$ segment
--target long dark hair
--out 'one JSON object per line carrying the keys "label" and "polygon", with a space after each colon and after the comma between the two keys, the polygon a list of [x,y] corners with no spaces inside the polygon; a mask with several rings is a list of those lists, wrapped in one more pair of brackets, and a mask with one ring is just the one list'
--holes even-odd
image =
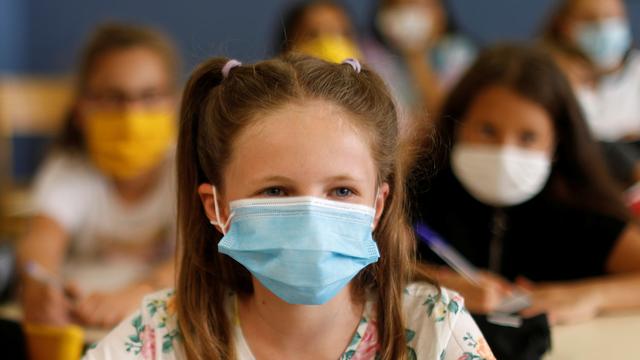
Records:
{"label": "long dark hair", "polygon": [[[439,145],[438,167],[448,168],[451,148],[455,141],[455,132],[473,102],[482,91],[492,86],[503,86],[544,108],[552,119],[556,137],[556,147],[553,166],[549,184],[544,191],[553,199],[578,207],[584,208],[625,220],[630,218],[622,199],[621,190],[609,175],[601,151],[591,135],[570,85],[560,70],[547,53],[538,48],[522,45],[511,45],[507,44],[485,50],[453,89],[444,103],[436,123]],[[429,152],[432,158],[433,143],[423,144],[421,153]],[[425,181],[417,178],[418,187],[424,187]],[[418,159],[419,168],[424,166],[425,161]]]}

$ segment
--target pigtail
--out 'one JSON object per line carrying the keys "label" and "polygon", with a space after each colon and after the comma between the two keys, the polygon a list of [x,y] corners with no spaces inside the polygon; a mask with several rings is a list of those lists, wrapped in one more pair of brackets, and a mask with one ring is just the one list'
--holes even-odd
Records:
{"label": "pigtail", "polygon": [[220,236],[214,229],[210,227],[197,190],[200,184],[211,182],[203,170],[198,149],[198,134],[205,118],[205,108],[209,98],[214,95],[223,80],[222,69],[228,60],[217,58],[206,62],[197,68],[188,81],[182,99],[180,114],[180,126],[177,150],[178,206],[178,220],[179,236],[178,253],[181,257],[176,296],[178,323],[185,344],[184,349],[188,359],[227,359],[232,358],[230,322],[225,311],[225,300],[227,292],[222,284],[217,281],[221,268],[216,246]]}

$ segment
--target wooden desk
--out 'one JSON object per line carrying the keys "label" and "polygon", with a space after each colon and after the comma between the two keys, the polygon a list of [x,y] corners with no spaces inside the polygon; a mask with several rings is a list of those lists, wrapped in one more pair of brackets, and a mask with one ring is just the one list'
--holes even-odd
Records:
{"label": "wooden desk", "polygon": [[[91,263],[73,262],[64,266],[63,273],[70,274],[64,278],[73,280],[80,288],[87,292],[96,291],[107,291],[117,289],[141,277],[149,271],[149,266],[146,264],[127,262],[116,263],[109,266]],[[16,303],[0,304],[0,318],[21,322],[23,317],[20,305]],[[92,327],[85,327],[85,342],[89,344],[97,342],[107,335],[111,329],[98,328]]]}
{"label": "wooden desk", "polygon": [[[22,318],[22,311],[19,304],[15,303],[10,303],[6,304],[0,305],[0,318],[20,322]],[[99,341],[108,334],[111,329],[107,329],[90,327],[83,328],[85,335],[85,344],[91,344]]]}
{"label": "wooden desk", "polygon": [[640,359],[636,349],[640,346],[640,311],[604,315],[587,322],[575,325],[557,326],[552,329],[552,350],[543,360],[593,360]]}

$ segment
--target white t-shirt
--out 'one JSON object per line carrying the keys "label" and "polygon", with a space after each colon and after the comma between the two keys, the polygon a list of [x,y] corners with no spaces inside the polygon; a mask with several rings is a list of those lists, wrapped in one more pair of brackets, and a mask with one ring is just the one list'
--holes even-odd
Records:
{"label": "white t-shirt", "polygon": [[576,94],[585,114],[587,122],[595,138],[602,141],[614,141],[619,140],[627,135],[640,135],[640,51],[633,49],[629,55],[623,69],[602,79],[594,88],[583,87],[576,90]]}
{"label": "white t-shirt", "polygon": [[[35,214],[47,216],[59,223],[70,234],[71,244],[66,273],[72,272],[79,275],[91,273],[92,269],[101,268],[113,276],[109,276],[101,270],[89,277],[100,278],[104,286],[115,279],[114,271],[132,276],[143,271],[153,263],[168,257],[173,251],[175,239],[175,186],[173,160],[173,153],[166,159],[156,184],[141,201],[135,204],[127,204],[122,201],[108,178],[98,171],[86,157],[78,155],[56,154],[48,160],[36,178],[34,196]],[[115,283],[105,288],[116,287]],[[105,267],[109,264],[118,266]]]}
{"label": "white t-shirt", "polygon": [[[457,360],[462,359],[495,360],[479,329],[465,308],[463,299],[456,293],[446,289],[440,291],[434,286],[424,283],[413,283],[405,289],[402,303],[406,323],[405,335],[407,343],[407,351],[410,359],[419,359]],[[140,310],[122,322],[104,339],[88,351],[84,360],[113,360],[117,359],[174,360],[185,359],[183,344],[178,326],[175,305],[175,293],[171,290],[166,290],[146,297],[142,302]],[[373,359],[379,349],[378,330],[375,301],[370,297],[365,305],[361,320],[354,333],[351,341],[341,355],[340,360]],[[235,295],[231,294],[228,303],[228,315],[232,320],[234,335],[233,339],[237,360],[256,360],[243,335],[236,311]]]}

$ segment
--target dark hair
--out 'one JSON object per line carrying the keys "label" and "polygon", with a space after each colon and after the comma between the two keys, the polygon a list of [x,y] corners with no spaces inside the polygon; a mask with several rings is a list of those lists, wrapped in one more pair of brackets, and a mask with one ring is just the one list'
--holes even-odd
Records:
{"label": "dark hair", "polygon": [[[155,52],[165,63],[167,71],[170,77],[171,85],[175,90],[177,87],[180,62],[177,52],[168,37],[158,31],[145,27],[119,23],[108,23],[98,26],[88,40],[81,53],[76,78],[76,102],[86,91],[87,83],[94,69],[95,65],[102,57],[113,52],[139,47],[147,48]],[[57,142],[58,147],[64,151],[72,151],[85,152],[85,145],[82,133],[77,123],[76,110],[72,107],[67,115],[62,132]]]}
{"label": "dark hair", "polygon": [[282,22],[278,24],[274,47],[276,56],[290,51],[295,40],[295,35],[299,29],[306,15],[315,8],[324,6],[333,8],[345,14],[346,18],[352,19],[347,9],[338,2],[333,0],[307,0],[296,4],[292,7],[286,10],[282,18]]}
{"label": "dark hair", "polygon": [[541,37],[542,45],[553,51],[559,51],[576,57],[590,64],[591,62],[586,54],[575,45],[565,39],[562,33],[562,27],[563,23],[571,12],[572,1],[568,0],[561,0],[554,6],[543,27],[541,33]]}
{"label": "dark hair", "polygon": [[549,184],[544,191],[554,199],[575,206],[616,217],[628,221],[629,216],[621,196],[621,192],[609,175],[600,150],[591,135],[570,85],[557,66],[546,53],[540,49],[522,45],[502,45],[485,50],[452,90],[443,105],[437,124],[437,132],[442,145],[438,164],[445,169],[449,167],[450,150],[454,142],[456,129],[479,94],[486,89],[493,86],[502,86],[539,105],[545,109],[552,119],[557,143]]}
{"label": "dark hair", "polygon": [[378,173],[378,181],[389,183],[390,191],[380,222],[374,233],[381,255],[380,260],[362,270],[353,281],[355,295],[362,296],[367,290],[376,296],[382,360],[403,359],[406,349],[403,317],[401,307],[404,287],[411,278],[428,280],[415,260],[415,241],[406,217],[403,167],[398,160],[398,132],[396,112],[392,99],[382,80],[365,66],[359,74],[350,65],[330,63],[298,54],[289,54],[280,58],[234,68],[224,80],[221,70],[228,60],[223,58],[214,58],[200,65],[191,76],[184,92],[181,112],[177,159],[179,250],[181,257],[176,296],[179,324],[185,343],[186,354],[189,359],[227,359],[234,358],[230,322],[225,310],[229,289],[241,295],[252,293],[251,275],[243,266],[216,250],[222,235],[211,228],[197,190],[200,184],[211,183],[224,193],[223,173],[230,159],[234,140],[242,130],[256,121],[256,114],[274,111],[289,103],[303,103],[308,100],[321,99],[337,105],[352,115],[351,119],[368,139]]}

